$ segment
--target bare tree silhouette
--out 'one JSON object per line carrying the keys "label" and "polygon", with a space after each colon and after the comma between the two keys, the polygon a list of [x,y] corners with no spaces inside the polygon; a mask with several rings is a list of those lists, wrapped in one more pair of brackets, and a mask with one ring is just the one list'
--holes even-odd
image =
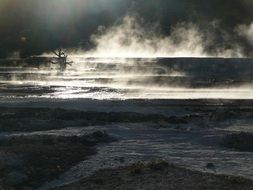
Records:
{"label": "bare tree silhouette", "polygon": [[72,61],[70,62],[67,61],[68,55],[66,54],[66,50],[65,52],[62,48],[57,49],[59,50],[52,51],[54,55],[58,56],[53,59],[55,60],[50,62],[53,64],[58,64],[60,67],[60,71],[62,71],[66,70],[67,66],[68,65],[72,65],[73,62]]}

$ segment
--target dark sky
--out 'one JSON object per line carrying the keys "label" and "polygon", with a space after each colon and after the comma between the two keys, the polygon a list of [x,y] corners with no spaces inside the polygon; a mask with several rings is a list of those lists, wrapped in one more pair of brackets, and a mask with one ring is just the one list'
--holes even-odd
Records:
{"label": "dark sky", "polygon": [[252,46],[239,37],[233,34],[233,30],[239,25],[244,24],[250,24],[253,20],[253,0],[149,0],[0,0],[0,57],[8,56],[12,51],[20,51],[24,57],[26,56],[52,50],[60,46],[67,47],[77,47],[88,48],[92,45],[89,42],[90,36],[97,31],[98,26],[103,26],[107,27],[118,21],[127,14],[134,14],[144,19],[146,24],[159,23],[162,31],[165,34],[169,33],[172,26],[180,22],[189,22],[198,23],[206,33],[211,21],[215,20],[219,20],[219,26],[214,32],[217,36],[213,39],[220,43],[224,40],[222,33],[225,31],[231,34],[231,45],[237,40],[244,44],[246,50]]}

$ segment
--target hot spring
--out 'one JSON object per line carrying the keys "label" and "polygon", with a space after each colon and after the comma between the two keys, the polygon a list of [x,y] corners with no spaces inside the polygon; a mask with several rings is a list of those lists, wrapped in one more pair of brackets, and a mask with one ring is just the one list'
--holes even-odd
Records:
{"label": "hot spring", "polygon": [[133,99],[253,99],[253,90],[252,86],[253,76],[253,60],[248,58],[146,58],[100,58],[76,56],[69,57],[73,61],[72,65],[68,65],[64,70],[60,70],[59,65],[55,65],[48,63],[43,63],[38,59],[34,59],[32,63],[28,60],[0,60],[0,98],[39,98],[62,99],[73,99],[77,98],[107,100],[118,99],[118,100]]}

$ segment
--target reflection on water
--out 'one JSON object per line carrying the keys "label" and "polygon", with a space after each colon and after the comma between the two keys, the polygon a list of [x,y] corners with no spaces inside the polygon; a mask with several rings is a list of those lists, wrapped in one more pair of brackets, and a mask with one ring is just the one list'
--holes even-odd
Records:
{"label": "reflection on water", "polygon": [[200,59],[193,58],[165,59],[116,59],[118,58],[103,59],[72,57],[73,65],[68,65],[65,71],[59,72],[56,65],[37,63],[31,65],[27,63],[17,64],[12,64],[11,61],[8,65],[0,63],[0,97],[23,97],[62,98],[81,98],[104,99],[192,99],[217,98],[221,99],[225,98],[232,99],[253,99],[253,92],[251,87],[253,67],[250,59]]}

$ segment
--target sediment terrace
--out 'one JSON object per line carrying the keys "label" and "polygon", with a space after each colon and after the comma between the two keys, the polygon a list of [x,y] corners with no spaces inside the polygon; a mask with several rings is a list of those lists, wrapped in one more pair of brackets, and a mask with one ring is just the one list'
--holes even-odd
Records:
{"label": "sediment terrace", "polygon": [[[107,101],[89,100],[82,99],[60,100],[44,99],[44,101],[38,100],[16,99],[18,100],[1,103],[1,116],[0,151],[12,155],[18,163],[22,162],[22,154],[28,155],[35,158],[40,155],[37,151],[28,151],[32,149],[47,153],[51,153],[47,147],[53,147],[57,150],[44,161],[54,160],[54,166],[60,165],[59,171],[56,167],[57,177],[51,177],[33,181],[33,185],[40,185],[40,189],[49,189],[79,181],[85,179],[101,169],[114,168],[139,162],[157,159],[162,159],[179,166],[203,172],[240,176],[252,179],[252,152],[242,151],[227,147],[222,145],[223,139],[228,135],[241,132],[252,133],[252,127],[253,102],[245,100],[146,100]],[[99,131],[98,137],[108,134],[115,141],[102,141],[95,144],[89,144],[90,134],[95,134]],[[69,159],[67,164],[59,159],[63,156],[71,158],[71,150],[77,150],[78,154],[75,154],[75,160]],[[40,167],[35,169],[47,176],[52,173]],[[206,168],[207,163],[214,163],[215,171]],[[26,143],[25,149],[15,148],[15,142],[18,147]],[[23,166],[17,169],[19,174],[25,171]],[[20,180],[27,186],[32,184]],[[33,166],[27,170],[32,170]]]}

